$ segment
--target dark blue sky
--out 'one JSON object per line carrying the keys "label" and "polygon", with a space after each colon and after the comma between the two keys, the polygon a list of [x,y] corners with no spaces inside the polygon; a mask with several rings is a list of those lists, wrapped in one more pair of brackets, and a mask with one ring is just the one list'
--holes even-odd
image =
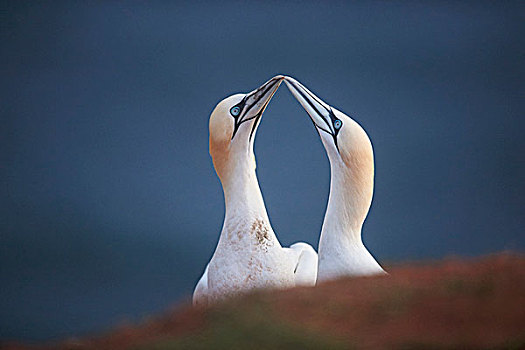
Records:
{"label": "dark blue sky", "polygon": [[[353,117],[369,132],[376,155],[376,182],[374,202],[364,228],[364,241],[380,262],[438,258],[451,255],[472,256],[505,250],[523,251],[525,247],[524,223],[525,169],[525,6],[519,2],[428,2],[292,3],[270,2],[260,3],[78,2],[25,3],[1,1],[1,110],[0,147],[0,338],[41,339],[96,331],[125,320],[137,320],[186,299],[213,251],[221,229],[224,208],[221,188],[208,155],[208,116],[217,102],[230,94],[252,90],[277,73],[292,75],[329,103]],[[316,247],[329,189],[329,167],[322,145],[305,112],[283,85],[267,109],[257,135],[256,146],[259,179],[273,226],[283,244],[305,239]]]}

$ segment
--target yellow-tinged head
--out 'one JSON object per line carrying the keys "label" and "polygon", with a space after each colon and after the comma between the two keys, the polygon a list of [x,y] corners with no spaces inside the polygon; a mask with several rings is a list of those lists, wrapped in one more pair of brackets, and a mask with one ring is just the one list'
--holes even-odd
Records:
{"label": "yellow-tinged head", "polygon": [[284,77],[279,75],[274,77],[255,90],[246,94],[237,94],[230,96],[219,102],[211,114],[209,123],[210,143],[210,154],[212,158],[215,169],[222,182],[239,163],[243,164],[249,161],[255,168],[255,162],[253,154],[253,140],[263,112],[280,85]]}

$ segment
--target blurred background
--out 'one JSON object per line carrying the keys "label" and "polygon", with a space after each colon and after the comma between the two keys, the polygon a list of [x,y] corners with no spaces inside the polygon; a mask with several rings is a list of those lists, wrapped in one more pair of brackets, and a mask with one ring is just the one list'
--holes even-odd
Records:
{"label": "blurred background", "polygon": [[[525,147],[525,6],[523,2],[355,2],[351,3],[279,2],[191,2],[1,2],[1,33],[0,224],[0,339],[43,340],[100,331],[114,324],[137,321],[188,299],[218,240],[224,213],[222,190],[208,154],[208,118],[216,103],[230,94],[252,90],[277,73],[294,76],[324,100],[355,118],[367,131],[374,145],[376,166],[375,198],[363,231],[365,243],[380,263],[440,258],[452,255],[475,256],[503,250],[524,251]],[[325,152],[307,115],[283,85],[267,109],[256,137],[257,173],[274,229],[284,246],[303,239],[316,247],[329,191],[329,167]]]}

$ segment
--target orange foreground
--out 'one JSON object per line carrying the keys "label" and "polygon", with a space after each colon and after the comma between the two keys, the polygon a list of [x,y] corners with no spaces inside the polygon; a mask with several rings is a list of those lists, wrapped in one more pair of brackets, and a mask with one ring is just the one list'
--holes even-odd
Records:
{"label": "orange foreground", "polygon": [[[224,303],[208,309],[195,309],[185,306],[141,325],[124,327],[96,337],[66,341],[53,345],[30,347],[13,344],[1,347],[7,349],[59,348],[64,349],[115,349],[138,348],[142,349],[187,348],[199,343],[198,349],[210,347],[204,338],[213,336],[207,334],[226,333],[222,328],[215,333],[209,330],[214,327],[213,319],[223,323],[237,315],[249,315],[240,322],[250,323],[253,318],[261,317],[262,324],[270,319],[271,324],[284,325],[294,330],[294,336],[317,334],[321,339],[337,340],[337,348],[378,349],[441,349],[445,348],[480,349],[506,348],[513,349],[525,349],[525,256],[510,254],[500,254],[471,260],[449,259],[433,263],[412,263],[388,268],[389,276],[375,277],[349,278],[322,284],[314,288],[299,288],[283,291],[261,292]],[[241,336],[245,329],[232,323],[235,337]],[[200,340],[196,342],[176,343],[180,338]],[[240,346],[235,339],[223,348]],[[167,340],[176,341],[169,346],[158,345]],[[222,344],[215,340],[207,339],[218,347]],[[293,346],[293,342],[289,341],[282,347]],[[255,344],[257,339],[248,334]]]}

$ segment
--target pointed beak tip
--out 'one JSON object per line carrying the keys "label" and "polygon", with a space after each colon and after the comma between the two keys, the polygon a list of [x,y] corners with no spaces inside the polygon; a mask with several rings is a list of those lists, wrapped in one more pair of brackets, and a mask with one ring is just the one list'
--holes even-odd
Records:
{"label": "pointed beak tip", "polygon": [[277,81],[276,88],[278,88],[284,80],[285,78],[286,77],[282,75],[278,75],[271,79],[274,81]]}
{"label": "pointed beak tip", "polygon": [[289,76],[285,76],[284,81],[289,89],[294,93],[296,92],[294,90],[298,87],[296,86],[300,86],[300,85],[297,80]]}

